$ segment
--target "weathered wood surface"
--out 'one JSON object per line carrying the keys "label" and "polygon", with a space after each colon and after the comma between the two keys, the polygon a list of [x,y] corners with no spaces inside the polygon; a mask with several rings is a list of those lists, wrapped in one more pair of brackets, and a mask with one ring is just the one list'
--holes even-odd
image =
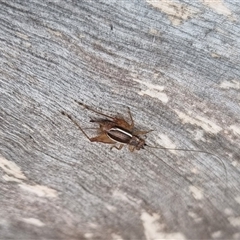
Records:
{"label": "weathered wood surface", "polygon": [[[204,1],[62,1],[2,1],[0,3],[0,61],[1,65],[0,86],[0,142],[1,146],[0,169],[0,239],[149,239],[240,239],[240,180],[239,176],[240,116],[240,41],[239,4],[237,0],[208,2]],[[88,120],[96,115],[76,105],[75,98],[99,110],[112,115],[120,113],[127,117],[127,105],[131,108],[137,127],[144,130],[155,129],[147,137],[148,144],[177,148],[199,149],[216,154],[220,158],[204,153],[172,151],[149,149],[131,153],[127,149],[110,151],[109,145],[90,143],[60,111],[64,110],[75,117],[83,127],[92,127]],[[225,169],[219,158],[223,161]]]}

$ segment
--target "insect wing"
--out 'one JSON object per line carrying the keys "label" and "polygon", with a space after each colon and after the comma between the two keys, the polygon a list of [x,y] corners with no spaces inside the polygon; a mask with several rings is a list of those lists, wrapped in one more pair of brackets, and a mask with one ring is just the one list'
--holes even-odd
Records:
{"label": "insect wing", "polygon": [[126,130],[124,129],[122,129],[118,127],[113,127],[115,128],[112,128],[107,131],[107,135],[113,140],[120,143],[128,144],[132,138],[132,134]]}

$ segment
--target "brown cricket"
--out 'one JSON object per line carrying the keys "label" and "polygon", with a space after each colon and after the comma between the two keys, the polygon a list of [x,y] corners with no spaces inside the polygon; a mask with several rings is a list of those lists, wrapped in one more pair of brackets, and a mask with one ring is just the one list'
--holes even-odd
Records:
{"label": "brown cricket", "polygon": [[[100,142],[114,145],[110,149],[115,148],[119,150],[125,145],[128,145],[130,151],[138,150],[143,149],[146,144],[144,139],[139,136],[144,135],[151,131],[140,131],[134,130],[134,123],[130,109],[129,107],[128,110],[129,117],[131,122],[129,124],[124,118],[114,117],[107,115],[95,110],[88,106],[75,100],[77,103],[85,108],[105,117],[107,119],[94,119],[96,120],[91,119],[90,122],[99,123],[99,128],[97,129],[99,133],[96,137],[89,137],[80,125],[68,114],[63,111],[62,110],[62,114],[68,117],[79,129],[91,142]],[[121,144],[118,147],[117,144]]]}
{"label": "brown cricket", "polygon": [[128,107],[128,112],[130,120],[129,124],[125,119],[117,117],[113,117],[98,111],[78,101],[74,100],[77,103],[87,109],[105,117],[100,119],[92,119],[89,121],[100,125],[97,129],[98,135],[94,137],[89,137],[83,129],[73,117],[67,113],[63,111],[61,113],[69,118],[88,139],[92,142],[100,142],[113,145],[110,149],[115,148],[119,150],[123,148],[124,145],[128,145],[129,150],[132,152],[136,150],[144,149],[145,145],[147,147],[159,149],[184,151],[193,152],[205,153],[213,156],[217,158],[221,163],[225,171],[226,181],[226,187],[228,181],[227,170],[223,160],[214,154],[206,151],[193,149],[182,149],[159,147],[151,146],[147,145],[144,139],[139,136],[144,135],[154,130],[144,131],[135,130],[134,123],[130,109]]}

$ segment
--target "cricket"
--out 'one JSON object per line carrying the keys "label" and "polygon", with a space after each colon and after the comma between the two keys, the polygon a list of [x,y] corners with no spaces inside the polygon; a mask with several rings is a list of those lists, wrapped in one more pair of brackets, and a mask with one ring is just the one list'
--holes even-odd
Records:
{"label": "cricket", "polygon": [[101,118],[91,119],[90,122],[98,124],[98,128],[92,128],[97,130],[97,136],[93,137],[89,137],[88,135],[74,118],[69,114],[64,111],[61,111],[62,115],[63,115],[70,119],[83,134],[90,142],[96,142],[108,144],[112,145],[110,149],[117,148],[115,149],[120,150],[126,145],[131,152],[137,151],[143,149],[147,147],[165,150],[173,150],[191,152],[195,152],[208,154],[213,156],[218,159],[218,160],[222,165],[225,171],[226,185],[228,180],[227,174],[227,170],[223,160],[214,154],[206,151],[194,149],[169,148],[158,146],[152,146],[148,145],[143,137],[144,136],[153,130],[144,131],[140,131],[135,129],[134,121],[129,107],[127,108],[130,121],[129,124],[124,118],[120,117],[113,117],[96,110],[87,105],[76,100],[73,100],[78,104],[86,109],[95,113],[105,118]]}
{"label": "cricket", "polygon": [[[128,110],[129,117],[131,122],[129,123],[124,119],[122,118],[109,116],[91,108],[88,106],[75,100],[75,102],[87,109],[95,113],[105,117],[105,119],[91,119],[90,122],[99,124],[99,128],[97,129],[98,135],[94,137],[90,138],[83,129],[76,121],[73,117],[62,110],[62,114],[68,117],[86,137],[89,141],[94,142],[99,142],[113,145],[110,149],[115,148],[121,150],[124,145],[128,145],[129,150],[132,152],[135,150],[139,150],[144,148],[144,146],[147,146],[144,139],[139,136],[144,135],[152,131],[153,130],[147,131],[142,131],[134,130],[134,123],[130,109],[129,107]],[[119,146],[116,145],[119,144]]]}

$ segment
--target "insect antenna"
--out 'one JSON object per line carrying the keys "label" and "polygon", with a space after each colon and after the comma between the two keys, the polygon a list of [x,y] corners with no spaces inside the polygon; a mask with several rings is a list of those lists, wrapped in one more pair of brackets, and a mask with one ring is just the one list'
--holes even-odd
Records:
{"label": "insect antenna", "polygon": [[152,152],[147,149],[144,149],[147,151],[155,157],[157,158],[155,159],[158,159],[165,165],[173,171],[179,176],[185,179],[185,181],[186,181],[191,184],[193,183],[187,178],[181,175],[183,174],[180,173],[173,167],[169,164],[167,162],[163,161],[163,159],[159,157],[160,156]]}
{"label": "insect antenna", "polygon": [[[179,151],[192,152],[196,152],[208,154],[213,156],[218,159],[219,163],[221,163],[222,166],[225,172],[225,188],[224,193],[225,195],[228,185],[228,175],[226,166],[222,159],[216,155],[210,152],[201,150],[193,149],[188,149],[174,148],[170,148],[154,146],[151,146],[147,144],[145,144],[146,147],[158,149],[165,150],[175,151],[173,150]],[[151,154],[155,155],[156,156],[155,154],[151,152]],[[149,150],[148,152],[150,152]]]}

